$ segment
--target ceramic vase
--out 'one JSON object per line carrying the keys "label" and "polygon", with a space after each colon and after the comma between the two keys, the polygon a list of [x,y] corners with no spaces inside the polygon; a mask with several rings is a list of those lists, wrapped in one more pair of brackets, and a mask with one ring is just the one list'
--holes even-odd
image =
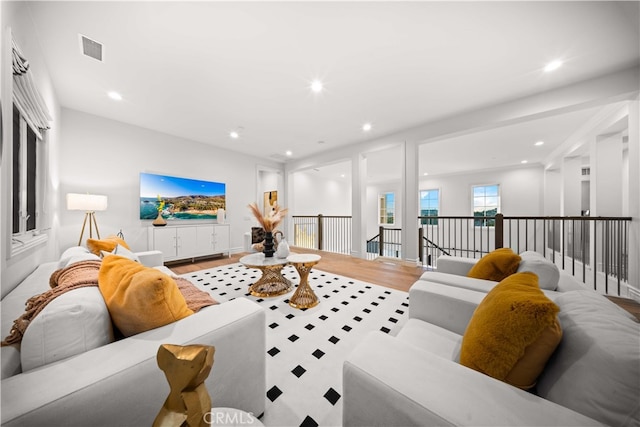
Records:
{"label": "ceramic vase", "polygon": [[263,252],[265,255],[265,257],[273,257],[275,251],[274,249],[274,245],[273,232],[269,231],[266,231],[265,234],[264,247]]}
{"label": "ceramic vase", "polygon": [[286,258],[288,257],[290,253],[289,246],[286,240],[287,239],[282,238],[282,239],[278,244],[277,249],[275,253],[275,257],[281,259]]}
{"label": "ceramic vase", "polygon": [[162,213],[158,211],[158,215],[157,218],[151,223],[155,226],[166,226],[167,224],[166,220],[162,217]]}

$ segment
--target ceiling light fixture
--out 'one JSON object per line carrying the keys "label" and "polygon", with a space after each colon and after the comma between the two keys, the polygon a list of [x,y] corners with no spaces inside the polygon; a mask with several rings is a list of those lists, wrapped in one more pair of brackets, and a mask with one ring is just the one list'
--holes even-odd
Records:
{"label": "ceiling light fixture", "polygon": [[369,132],[372,128],[372,124],[368,122],[363,124],[362,129],[365,132]]}
{"label": "ceiling light fixture", "polygon": [[235,139],[239,139],[244,130],[243,126],[237,126],[236,129],[233,130],[229,132],[229,134],[230,138]]}
{"label": "ceiling light fixture", "polygon": [[428,172],[424,172],[423,175],[424,176],[428,176]]}
{"label": "ceiling light fixture", "polygon": [[523,160],[522,159],[521,164],[527,164],[528,162],[528,160]]}
{"label": "ceiling light fixture", "polygon": [[291,152],[293,151],[287,150],[285,154],[288,156],[292,156],[293,153]]}
{"label": "ceiling light fixture", "polygon": [[119,93],[114,91],[110,91],[109,93],[108,91],[108,96],[112,99],[117,101],[121,101],[123,99],[122,97]]}
{"label": "ceiling light fixture", "polygon": [[544,71],[547,72],[555,71],[563,65],[563,61],[562,61],[558,59],[550,62],[544,67]]}
{"label": "ceiling light fixture", "polygon": [[320,80],[316,79],[315,79],[311,82],[310,87],[311,91],[318,94],[322,92],[324,88],[323,85],[323,84]]}
{"label": "ceiling light fixture", "polygon": [[538,141],[533,145],[537,146],[541,146],[544,145],[544,141]]}

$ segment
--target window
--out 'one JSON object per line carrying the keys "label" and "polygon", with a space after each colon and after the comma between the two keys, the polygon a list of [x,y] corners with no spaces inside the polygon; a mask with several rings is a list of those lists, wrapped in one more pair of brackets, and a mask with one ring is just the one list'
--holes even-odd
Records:
{"label": "window", "polygon": [[[474,217],[495,217],[496,214],[500,212],[500,205],[499,184],[494,185],[476,186],[473,187],[473,213]],[[476,226],[495,226],[495,219],[475,219],[474,224]]]}
{"label": "window", "polygon": [[[437,216],[439,213],[439,189],[432,189],[428,190],[420,190],[420,216]],[[437,225],[439,220],[435,219],[422,219],[420,224],[427,225]]]}
{"label": "window", "polygon": [[386,224],[389,225],[395,223],[395,196],[393,192],[392,192],[379,195],[379,224],[382,225]]}
{"label": "window", "polygon": [[52,119],[45,102],[37,88],[28,62],[12,38],[12,97],[13,101],[12,138],[9,155],[11,164],[11,221],[12,241],[11,256],[17,255],[47,241],[47,234],[40,234],[46,221],[40,214],[44,211],[45,171],[47,153],[43,143],[43,136],[50,127],[49,123]]}
{"label": "window", "polygon": [[12,186],[12,232],[16,237],[37,230],[39,226],[38,214],[39,210],[38,202],[40,189],[38,168],[40,167],[39,161],[42,139],[38,131],[34,129],[21,113],[19,109],[14,104],[13,113]]}

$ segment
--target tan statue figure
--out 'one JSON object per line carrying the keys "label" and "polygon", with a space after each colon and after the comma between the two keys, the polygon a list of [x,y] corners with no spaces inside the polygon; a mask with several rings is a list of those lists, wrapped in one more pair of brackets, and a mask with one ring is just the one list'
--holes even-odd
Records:
{"label": "tan statue figure", "polygon": [[159,349],[157,355],[158,366],[165,374],[170,386],[170,392],[153,424],[154,427],[202,427],[210,425],[205,421],[205,414],[211,411],[211,399],[204,383],[212,368],[215,349],[213,346],[195,345],[182,346],[167,344],[162,344]]}

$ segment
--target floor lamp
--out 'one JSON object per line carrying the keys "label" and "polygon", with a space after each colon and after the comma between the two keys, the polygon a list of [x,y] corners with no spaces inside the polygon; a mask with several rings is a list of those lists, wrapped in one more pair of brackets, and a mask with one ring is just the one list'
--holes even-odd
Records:
{"label": "floor lamp", "polygon": [[78,243],[79,247],[82,243],[82,238],[88,221],[89,224],[89,237],[93,239],[93,227],[95,227],[98,240],[100,236],[95,216],[95,211],[104,211],[107,207],[107,196],[103,195],[80,194],[76,193],[69,193],[66,195],[67,207],[68,210],[80,210],[85,211],[85,215],[80,236]]}

